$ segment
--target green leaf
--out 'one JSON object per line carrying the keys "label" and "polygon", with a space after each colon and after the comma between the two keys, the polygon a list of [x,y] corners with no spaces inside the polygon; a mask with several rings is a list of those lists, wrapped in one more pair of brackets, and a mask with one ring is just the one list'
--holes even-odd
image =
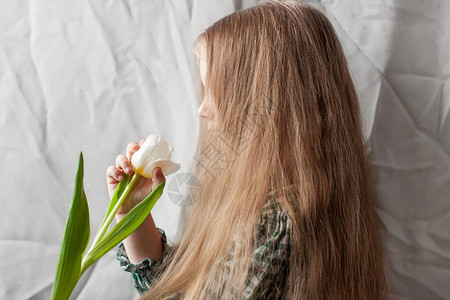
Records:
{"label": "green leaf", "polygon": [[108,234],[106,234],[103,238],[87,255],[83,261],[83,264],[81,274],[91,265],[100,258],[117,245],[133,232],[144,220],[148,215],[155,204],[160,197],[163,191],[165,185],[165,181],[160,184],[142,201],[126,214],[124,218],[119,221]]}
{"label": "green leaf", "polygon": [[108,209],[96,235],[94,236],[97,236],[107,219],[114,207],[126,188],[127,184],[129,183],[130,175],[125,173],[123,173],[124,178],[123,180],[119,182],[118,186],[117,186],[109,205]]}
{"label": "green leaf", "polygon": [[87,247],[89,240],[90,232],[88,204],[83,185],[83,157],[81,152],[80,152],[77,172],[74,187],[72,201],[66,222],[64,234],[61,245],[52,292],[51,299],[59,300],[68,299],[76,285],[81,275],[81,268],[82,258]]}

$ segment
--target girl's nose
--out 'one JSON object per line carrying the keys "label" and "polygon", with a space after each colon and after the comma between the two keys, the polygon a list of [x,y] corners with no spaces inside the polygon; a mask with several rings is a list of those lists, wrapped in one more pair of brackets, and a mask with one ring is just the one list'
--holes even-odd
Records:
{"label": "girl's nose", "polygon": [[206,112],[206,108],[204,103],[203,101],[198,110],[198,112],[199,116],[205,118],[209,117],[208,116]]}

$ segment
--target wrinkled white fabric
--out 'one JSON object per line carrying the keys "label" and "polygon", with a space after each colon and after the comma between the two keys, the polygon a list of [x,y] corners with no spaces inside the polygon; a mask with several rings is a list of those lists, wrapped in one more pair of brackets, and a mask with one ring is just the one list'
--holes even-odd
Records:
{"label": "wrinkled white fabric", "polygon": [[[59,248],[70,203],[79,151],[83,151],[85,166],[84,184],[90,209],[91,243],[110,202],[106,190],[105,170],[132,140],[138,142],[152,133],[160,135],[176,148],[171,158],[182,165],[181,170],[167,177],[167,188],[153,210],[154,221],[166,231],[169,240],[178,241],[182,229],[178,225],[184,210],[179,201],[184,189],[177,186],[188,182],[175,175],[192,170],[198,122],[192,48],[194,40],[208,25],[233,11],[256,4],[256,0],[87,1],[15,0],[0,0],[0,205],[0,299],[49,299]],[[309,0],[311,4],[325,12],[334,25],[344,48],[360,99],[379,201],[377,210],[382,226],[381,231],[386,252],[386,270],[392,299],[450,299],[450,117],[450,76],[450,6],[447,0],[403,0],[367,1]],[[115,248],[86,272],[76,287],[71,299],[137,299],[128,274],[122,271],[114,258]]]}

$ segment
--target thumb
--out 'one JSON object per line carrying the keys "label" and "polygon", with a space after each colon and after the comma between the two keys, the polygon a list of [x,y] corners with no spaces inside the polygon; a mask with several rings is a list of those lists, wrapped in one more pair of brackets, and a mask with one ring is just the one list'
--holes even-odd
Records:
{"label": "thumb", "polygon": [[164,175],[160,167],[158,167],[154,169],[153,174],[153,179],[154,179],[153,183],[153,187],[155,188],[160,184],[166,180]]}

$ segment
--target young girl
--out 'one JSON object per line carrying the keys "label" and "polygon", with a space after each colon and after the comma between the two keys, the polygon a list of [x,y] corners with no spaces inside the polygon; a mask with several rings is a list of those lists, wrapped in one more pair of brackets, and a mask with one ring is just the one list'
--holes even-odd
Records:
{"label": "young girl", "polygon": [[[194,200],[181,242],[175,245],[169,245],[163,230],[155,227],[151,213],[138,229],[119,245],[117,256],[123,269],[132,273],[133,284],[144,299],[387,299],[381,242],[378,234],[371,177],[362,133],[358,100],[342,48],[330,22],[321,12],[304,3],[292,1],[267,1],[224,17],[205,30],[196,41],[194,48],[201,95],[199,114],[202,118],[196,156],[197,162],[195,174],[202,184],[197,194],[192,193]],[[117,215],[117,221],[166,178],[157,167],[152,181],[141,176],[132,193]],[[125,154],[118,155],[115,166],[107,168],[108,191],[112,195],[123,173],[133,174],[130,163],[131,156],[140,148],[138,143],[129,143]]]}

